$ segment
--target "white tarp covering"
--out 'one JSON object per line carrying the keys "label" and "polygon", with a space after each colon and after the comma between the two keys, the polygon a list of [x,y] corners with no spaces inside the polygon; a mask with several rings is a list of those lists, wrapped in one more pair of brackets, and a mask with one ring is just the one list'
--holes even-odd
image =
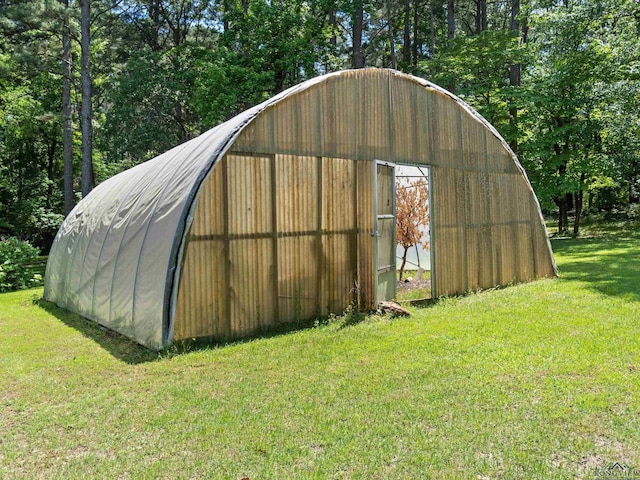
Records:
{"label": "white tarp covering", "polygon": [[220,150],[242,125],[253,116],[251,110],[218,127],[157,157],[109,179],[101,184],[76,206],[61,226],[50,252],[45,281],[45,299],[94,320],[151,348],[161,348],[168,339],[164,338],[166,283],[171,279],[172,255],[175,239],[179,240],[184,230],[180,231],[179,226],[184,223],[184,214],[194,187],[217,158]]}
{"label": "white tarp covering", "polygon": [[110,178],[98,186],[71,211],[58,231],[51,250],[46,271],[44,298],[125,335],[150,348],[159,349],[171,343],[169,311],[178,252],[190,223],[189,212],[200,185],[215,163],[226,151],[240,132],[258,113],[291,93],[307,88],[326,77],[319,77],[290,89],[187,142],[153,159]]}

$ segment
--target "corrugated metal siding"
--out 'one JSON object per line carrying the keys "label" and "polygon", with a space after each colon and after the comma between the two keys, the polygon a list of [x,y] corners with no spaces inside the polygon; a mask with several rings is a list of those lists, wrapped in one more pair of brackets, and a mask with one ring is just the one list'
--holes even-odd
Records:
{"label": "corrugated metal siding", "polygon": [[356,161],[323,157],[283,155],[251,155],[229,154],[207,180],[195,211],[181,275],[174,328],[174,340],[199,337],[236,338],[282,322],[296,321],[343,310],[354,298],[358,253],[357,229],[358,225]]}
{"label": "corrugated metal siding", "polygon": [[357,242],[358,256],[357,260],[358,270],[358,281],[359,296],[358,301],[361,308],[374,308],[375,297],[374,246],[373,235],[374,231],[373,172],[372,163],[359,161],[357,165],[357,207],[358,235]]}
{"label": "corrugated metal siding", "polygon": [[[103,183],[76,207],[61,226],[51,251],[45,279],[45,298],[116,330],[152,348],[162,348],[174,339],[213,335],[223,337],[243,334],[270,323],[269,316],[287,321],[316,312],[341,309],[353,300],[351,292],[357,282],[360,306],[372,306],[373,279],[371,163],[373,159],[433,165],[433,240],[436,295],[555,274],[555,267],[537,201],[518,162],[497,132],[459,99],[424,80],[388,70],[364,69],[335,73],[309,80],[247,111],[192,140]],[[309,208],[308,199],[279,199],[278,180],[287,180],[288,173],[279,173],[282,155],[290,155],[299,187],[316,193],[318,200]],[[343,176],[353,186],[335,194],[343,200],[343,212],[336,203],[322,205],[334,187],[325,176],[339,183]],[[280,217],[289,213],[291,218],[305,217],[300,225],[280,225]],[[307,217],[316,219],[312,232],[300,231]],[[346,230],[324,231],[326,222],[343,226]],[[303,202],[290,211],[278,202]]]}
{"label": "corrugated metal siding", "polygon": [[277,241],[278,257],[278,321],[287,322],[313,317],[320,311],[319,292],[320,288],[319,269],[320,259],[322,255],[322,243],[320,233],[320,215],[321,205],[318,197],[321,186],[319,169],[323,159],[316,157],[301,157],[290,155],[275,155],[276,167],[277,231],[279,236]]}
{"label": "corrugated metal siding", "polygon": [[223,180],[226,176],[227,163],[225,158],[212,173],[202,190],[194,215],[182,268],[187,274],[181,276],[175,316],[174,339],[179,340],[190,338],[209,336],[224,337],[229,336],[228,309],[228,293],[229,286],[225,268],[226,249],[229,243],[225,241],[225,216],[224,209],[225,203]]}
{"label": "corrugated metal siding", "polygon": [[222,161],[206,183],[196,209],[183,266],[174,333],[175,339],[193,336],[239,336],[268,325],[340,311],[356,299],[361,307],[371,307],[375,291],[373,265],[373,159],[432,166],[432,247],[434,251],[434,295],[455,294],[554,274],[554,267],[536,201],[528,182],[503,142],[490,128],[466,107],[438,89],[386,70],[338,74],[269,106],[242,133],[233,146],[226,165]]}
{"label": "corrugated metal siding", "polygon": [[332,312],[341,312],[352,300],[352,295],[355,287],[357,264],[357,230],[356,161],[350,160],[325,158],[323,159],[322,218],[322,228],[327,234],[323,236],[323,253],[325,280],[322,293],[321,314],[326,314]]}

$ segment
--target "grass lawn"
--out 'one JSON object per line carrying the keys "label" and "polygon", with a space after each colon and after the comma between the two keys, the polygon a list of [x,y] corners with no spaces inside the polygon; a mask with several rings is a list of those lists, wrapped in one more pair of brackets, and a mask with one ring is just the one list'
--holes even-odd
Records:
{"label": "grass lawn", "polygon": [[619,230],[615,237],[553,241],[561,277],[441,301],[427,308],[413,308],[410,319],[369,317],[359,323],[343,317],[310,329],[213,348],[156,355],[62,310],[36,303],[42,289],[0,295],[0,478],[313,478],[556,479],[593,478],[594,467],[617,461],[640,467],[640,236]]}

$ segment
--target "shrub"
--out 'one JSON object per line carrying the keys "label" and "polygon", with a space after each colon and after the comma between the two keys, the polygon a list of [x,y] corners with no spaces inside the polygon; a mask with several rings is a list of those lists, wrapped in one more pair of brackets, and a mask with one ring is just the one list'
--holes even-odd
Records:
{"label": "shrub", "polygon": [[639,220],[640,218],[640,204],[630,204],[628,210],[628,218],[632,220]]}
{"label": "shrub", "polygon": [[9,237],[5,239],[0,239],[0,292],[4,292],[28,288],[39,285],[42,280],[41,275],[37,275],[29,268],[30,264],[34,262],[39,253],[38,249],[34,247],[27,242],[21,241],[13,237]]}

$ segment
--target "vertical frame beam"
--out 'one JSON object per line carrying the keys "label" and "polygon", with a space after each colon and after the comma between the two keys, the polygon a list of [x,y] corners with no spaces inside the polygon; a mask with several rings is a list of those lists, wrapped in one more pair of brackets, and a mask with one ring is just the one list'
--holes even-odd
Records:
{"label": "vertical frame beam", "polygon": [[392,284],[393,290],[392,299],[396,296],[395,272],[396,264],[396,189],[395,164],[388,162],[377,160],[373,160],[373,170],[374,220],[374,230],[373,234],[374,238],[374,270],[375,306],[381,301],[378,291],[379,277],[379,239],[380,235],[379,230],[379,218],[383,217],[390,218],[387,214],[379,216],[378,179],[378,166],[381,165],[391,169],[391,215],[393,219],[392,226],[392,239],[390,243],[390,251],[387,252],[392,260],[393,280]]}
{"label": "vertical frame beam", "polygon": [[322,235],[322,222],[323,212],[322,205],[323,193],[322,189],[323,181],[323,157],[321,156],[316,157],[317,165],[317,218],[316,231],[317,269],[316,284],[317,306],[317,314],[322,316],[322,286],[324,274],[324,261]]}
{"label": "vertical frame beam", "polygon": [[351,269],[353,276],[353,291],[351,300],[354,305],[359,305],[360,292],[358,251],[358,167],[358,160],[352,160],[353,170],[353,201],[353,232],[350,236],[349,247],[350,245]]}
{"label": "vertical frame beam", "polygon": [[229,226],[229,197],[228,174],[228,157],[226,154],[221,161],[222,174],[223,206],[223,227],[224,249],[224,255],[225,285],[223,299],[224,302],[222,323],[224,324],[225,332],[225,337],[231,337],[231,301],[232,297],[231,276],[231,270]]}
{"label": "vertical frame beam", "polygon": [[433,220],[434,216],[433,211],[433,183],[432,166],[426,166],[427,173],[429,212],[429,225],[430,247],[430,267],[431,289],[431,299],[435,298],[437,290],[436,289],[436,274],[435,261],[436,255],[434,237],[435,239],[433,224]]}
{"label": "vertical frame beam", "polygon": [[276,156],[275,154],[268,155],[270,162],[271,188],[271,222],[272,230],[271,234],[272,240],[272,273],[273,279],[274,307],[273,314],[277,323],[280,321],[279,306],[279,263],[278,250],[277,205],[277,190],[278,184],[277,179]]}

